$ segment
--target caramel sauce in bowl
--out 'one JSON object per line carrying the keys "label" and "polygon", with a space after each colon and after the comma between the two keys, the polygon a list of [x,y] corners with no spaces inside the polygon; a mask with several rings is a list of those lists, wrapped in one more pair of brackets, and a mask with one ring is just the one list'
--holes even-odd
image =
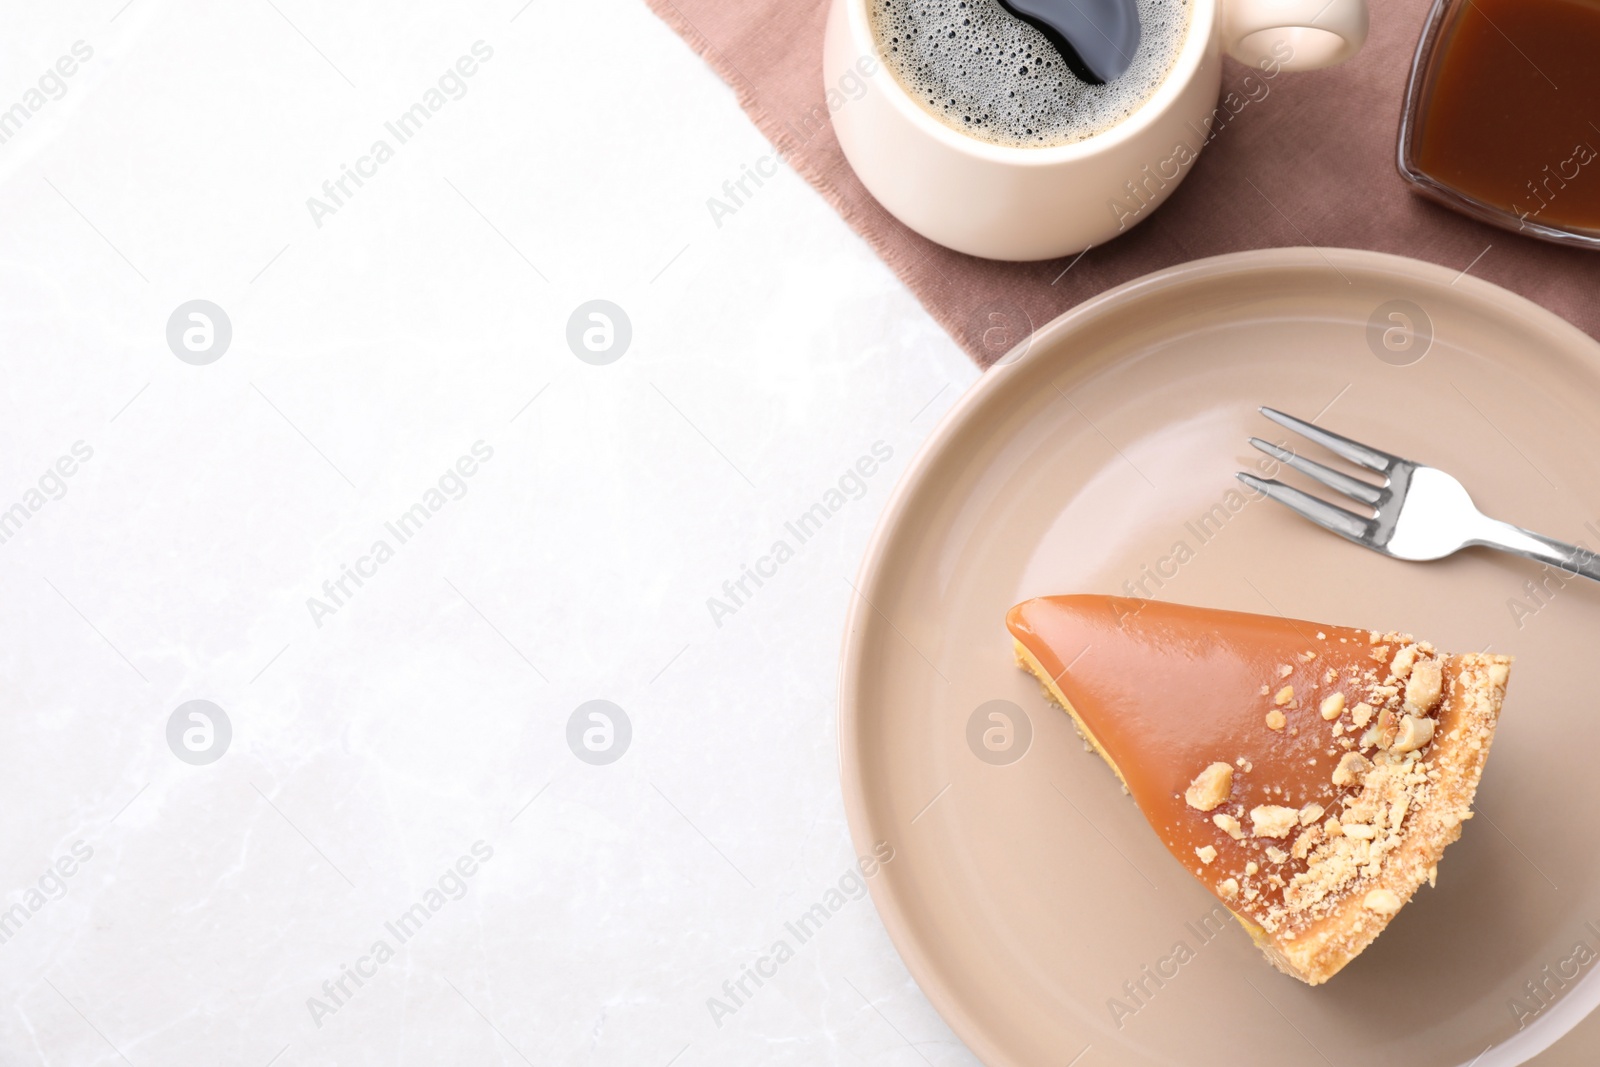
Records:
{"label": "caramel sauce in bowl", "polygon": [[1399,170],[1417,192],[1487,223],[1553,242],[1600,249],[1600,58],[1600,0],[1437,0],[1415,57],[1400,133]]}

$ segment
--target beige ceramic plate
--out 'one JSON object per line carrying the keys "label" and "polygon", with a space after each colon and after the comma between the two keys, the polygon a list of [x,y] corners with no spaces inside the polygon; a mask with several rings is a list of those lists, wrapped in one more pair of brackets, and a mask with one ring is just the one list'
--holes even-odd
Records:
{"label": "beige ceramic plate", "polygon": [[[1534,564],[1477,550],[1432,565],[1393,562],[1321,531],[1267,501],[1245,501],[1233,473],[1258,461],[1246,438],[1287,439],[1254,409],[1270,405],[1461,476],[1484,510],[1553,535],[1600,545],[1600,346],[1554,316],[1496,287],[1431,265],[1367,252],[1283,249],[1217,257],[1153,275],[1085,304],[1042,329],[1021,358],[990,371],[947,417],[900,484],[868,551],[846,635],[841,698],[842,779],[857,850],[887,841],[895,855],[872,880],[873,897],[906,964],[954,1030],[992,1067],[1128,1064],[1506,1065],[1526,1062],[1580,1022],[1600,996],[1600,585],[1563,580]],[[1472,820],[1440,866],[1438,889],[1424,889],[1373,946],[1326,986],[1312,989],[1272,971],[1236,924],[1217,922],[1216,901],[1171,858],[1109,772],[1013,662],[1002,614],[1016,601],[1046,593],[1144,591],[1163,600],[1412,632],[1457,652],[1492,648],[1517,655],[1509,697]],[[980,759],[969,724],[991,700],[1019,708],[1012,750]],[[1549,1053],[1548,1062],[1600,1062],[1600,1041],[1587,1026]]]}

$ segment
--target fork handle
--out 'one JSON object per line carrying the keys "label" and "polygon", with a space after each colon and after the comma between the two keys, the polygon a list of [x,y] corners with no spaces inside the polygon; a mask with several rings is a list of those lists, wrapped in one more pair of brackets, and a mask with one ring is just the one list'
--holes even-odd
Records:
{"label": "fork handle", "polygon": [[1481,533],[1471,543],[1500,549],[1556,567],[1569,576],[1580,575],[1600,582],[1600,555],[1586,548],[1556,540],[1498,520],[1489,520]]}

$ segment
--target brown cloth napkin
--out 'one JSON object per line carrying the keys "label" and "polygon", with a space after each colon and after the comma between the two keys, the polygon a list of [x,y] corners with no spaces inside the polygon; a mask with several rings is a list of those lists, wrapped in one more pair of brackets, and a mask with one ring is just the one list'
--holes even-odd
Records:
{"label": "brown cloth napkin", "polygon": [[[1105,289],[1161,268],[1202,257],[1255,248],[1306,245],[1368,249],[1412,256],[1471,273],[1524,295],[1600,338],[1600,253],[1552,245],[1481,224],[1412,195],[1395,169],[1397,126],[1412,57],[1430,0],[1374,0],[1370,38],[1356,59],[1330,70],[1278,74],[1262,98],[1258,77],[1251,79],[1254,97],[1207,145],[1186,179],[1165,204],[1137,227],[1078,258],[1020,265],[983,260],[944,249],[916,235],[883,210],[854,176],[829,125],[812,117],[827,115],[821,69],[822,40],[828,0],[646,0],[728,82],[757,126],[902,278],[934,317],[981,366],[988,366],[1032,328]],[[1250,69],[1227,60],[1222,92],[1238,88]]]}

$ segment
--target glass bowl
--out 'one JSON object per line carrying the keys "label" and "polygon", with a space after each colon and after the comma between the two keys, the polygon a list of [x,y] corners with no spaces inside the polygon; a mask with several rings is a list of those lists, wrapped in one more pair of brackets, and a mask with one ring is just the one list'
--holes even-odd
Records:
{"label": "glass bowl", "polygon": [[1398,168],[1414,191],[1483,222],[1555,243],[1600,250],[1600,9],[1600,0],[1436,0],[1426,23],[1413,63],[1399,130]]}

